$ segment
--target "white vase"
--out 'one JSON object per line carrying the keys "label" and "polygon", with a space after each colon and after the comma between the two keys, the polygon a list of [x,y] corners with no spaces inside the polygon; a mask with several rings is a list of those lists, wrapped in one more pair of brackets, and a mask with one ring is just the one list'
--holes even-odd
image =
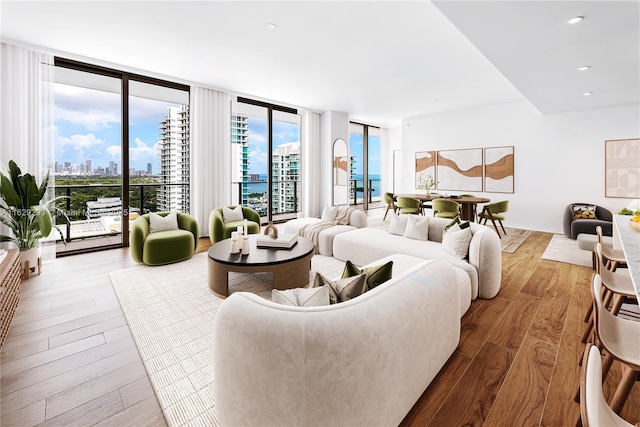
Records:
{"label": "white vase", "polygon": [[[41,274],[41,267],[42,263],[41,258],[41,249],[39,245],[33,248],[23,249],[20,250],[20,255],[22,271],[22,278],[29,278],[31,274]],[[28,272],[26,268],[28,261],[28,266],[29,270]]]}

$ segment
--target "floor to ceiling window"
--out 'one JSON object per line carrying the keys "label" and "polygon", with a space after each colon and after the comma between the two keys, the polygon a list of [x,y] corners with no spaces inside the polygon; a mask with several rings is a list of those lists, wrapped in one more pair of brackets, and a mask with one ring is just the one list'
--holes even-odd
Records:
{"label": "floor to ceiling window", "polygon": [[381,199],[382,189],[381,164],[381,135],[380,128],[372,126],[350,122],[349,129],[350,167],[350,204],[362,205],[363,209],[367,209],[371,206],[378,206]]}
{"label": "floor to ceiling window", "polygon": [[235,203],[250,207],[259,213],[263,222],[283,220],[293,218],[300,209],[301,182],[300,171],[301,148],[300,139],[300,117],[294,109],[241,98],[234,105],[231,119],[232,167],[232,196]]}
{"label": "floor to ceiling window", "polygon": [[65,244],[58,244],[57,252],[62,255],[109,247],[128,246],[129,222],[142,214],[155,211],[174,210],[189,212],[189,96],[188,87],[145,77],[56,58],[54,99],[56,132],[55,155],[56,195],[65,195],[69,198],[57,204],[69,215],[70,223],[63,227]]}

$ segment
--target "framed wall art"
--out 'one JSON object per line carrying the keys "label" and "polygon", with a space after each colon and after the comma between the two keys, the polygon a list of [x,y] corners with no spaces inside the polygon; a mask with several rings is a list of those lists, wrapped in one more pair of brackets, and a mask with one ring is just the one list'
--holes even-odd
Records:
{"label": "framed wall art", "polygon": [[427,175],[432,175],[437,182],[436,171],[436,151],[424,151],[422,152],[415,152],[415,187],[420,189],[420,177],[426,179]]}
{"label": "framed wall art", "polygon": [[507,193],[514,193],[514,146],[504,146],[502,147],[492,147],[484,148],[484,192]]}
{"label": "framed wall art", "polygon": [[437,190],[468,191],[483,191],[483,148],[476,149],[465,149],[438,151],[436,158],[436,169],[438,185]]}
{"label": "framed wall art", "polygon": [[605,140],[605,197],[628,198],[640,198],[640,138],[635,139],[611,140]]}

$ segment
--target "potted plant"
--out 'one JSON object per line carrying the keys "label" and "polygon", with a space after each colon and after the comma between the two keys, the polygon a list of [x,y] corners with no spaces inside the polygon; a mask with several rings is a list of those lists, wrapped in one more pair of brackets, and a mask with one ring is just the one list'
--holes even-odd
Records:
{"label": "potted plant", "polygon": [[[53,227],[62,235],[58,226],[54,225],[49,208],[57,201],[67,196],[61,196],[42,204],[46,192],[49,179],[49,172],[38,186],[35,177],[27,173],[23,175],[20,169],[14,161],[10,161],[7,175],[0,172],[0,222],[7,226],[11,231],[12,235],[0,234],[0,242],[12,242],[19,248],[24,271],[25,262],[29,261],[29,268],[37,266],[40,255],[39,239],[49,236]],[[52,208],[68,221],[65,213],[56,207]]]}
{"label": "potted plant", "polygon": [[427,196],[429,196],[431,192],[431,188],[432,190],[438,183],[431,174],[426,175],[426,179],[423,173],[421,173],[418,177],[418,188],[425,189],[427,193]]}

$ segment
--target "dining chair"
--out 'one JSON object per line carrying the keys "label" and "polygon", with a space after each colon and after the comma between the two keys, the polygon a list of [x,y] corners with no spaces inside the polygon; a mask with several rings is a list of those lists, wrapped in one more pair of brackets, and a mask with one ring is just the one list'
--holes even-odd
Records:
{"label": "dining chair", "polygon": [[421,204],[420,200],[408,197],[398,196],[397,198],[396,205],[399,210],[399,214],[422,214]]}
{"label": "dining chair", "polygon": [[432,204],[434,213],[434,217],[446,218],[450,218],[452,219],[460,215],[461,206],[458,202],[448,199],[441,198],[439,199],[433,199]]}
{"label": "dining chair", "polygon": [[594,303],[594,314],[595,336],[598,342],[602,345],[602,349],[606,351],[606,355],[602,365],[602,383],[605,380],[613,361],[616,360],[623,364],[623,371],[622,378],[609,404],[610,408],[618,415],[621,411],[640,373],[640,351],[638,351],[638,343],[640,343],[640,322],[625,319],[614,315],[606,309],[602,297],[603,286],[600,274],[595,274],[592,283],[592,296]]}
{"label": "dining chair", "polygon": [[509,200],[505,200],[500,202],[492,203],[488,204],[484,206],[482,211],[478,215],[479,220],[484,220],[482,223],[486,225],[487,220],[491,221],[497,233],[500,238],[502,237],[499,232],[496,224],[496,220],[499,223],[505,235],[506,235],[506,231],[503,225],[502,221],[505,220],[505,216],[502,214],[508,211]]}
{"label": "dining chair", "polygon": [[626,259],[622,250],[618,249],[613,249],[604,244],[603,239],[603,231],[601,225],[596,227],[597,242],[602,245],[602,251],[603,259],[606,264],[606,268],[616,271],[617,267],[621,265],[626,265]]}
{"label": "dining chair", "polygon": [[599,426],[618,427],[632,427],[634,426],[623,419],[611,409],[604,398],[602,386],[602,374],[601,357],[599,349],[595,346],[588,344],[584,352],[580,380],[580,414],[583,427],[595,427]]}
{"label": "dining chair", "polygon": [[[605,308],[608,307],[613,298],[614,302],[611,311],[614,316],[618,314],[623,303],[629,301],[635,301],[637,300],[631,277],[626,269],[615,272],[607,268],[604,262],[603,253],[604,245],[597,243],[595,248],[596,268],[596,274],[599,274],[603,285],[603,293],[601,296]],[[593,304],[591,308],[587,313],[585,320],[587,323],[582,339],[582,343],[591,342],[594,323],[593,314]]]}
{"label": "dining chair", "polygon": [[395,214],[399,208],[396,205],[396,199],[393,193],[391,192],[385,192],[384,195],[384,199],[386,204],[386,208],[385,213],[382,221],[386,220],[386,217],[389,210],[392,209]]}

